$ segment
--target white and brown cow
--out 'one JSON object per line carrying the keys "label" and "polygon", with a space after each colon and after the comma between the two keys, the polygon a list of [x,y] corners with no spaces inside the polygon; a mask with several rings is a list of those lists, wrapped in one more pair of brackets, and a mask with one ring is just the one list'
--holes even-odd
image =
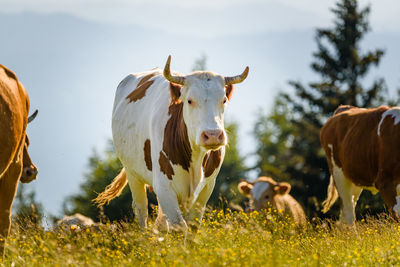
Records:
{"label": "white and brown cow", "polygon": [[323,212],[327,212],[339,196],[341,201],[341,208],[340,221],[353,226],[355,219],[355,207],[358,199],[363,189],[368,189],[374,193],[379,192],[388,206],[390,213],[393,217],[400,217],[400,124],[400,108],[382,106],[378,108],[370,109],[359,108],[351,106],[340,106],[321,129],[320,139],[325,152],[331,174],[327,198],[324,202]]}
{"label": "white and brown cow", "polygon": [[213,72],[199,71],[184,76],[176,73],[170,74],[170,56],[163,71],[159,69],[146,72],[128,75],[118,86],[115,99],[112,120],[113,143],[124,168],[104,192],[94,200],[101,206],[120,194],[128,181],[132,195],[135,214],[141,227],[146,227],[148,215],[147,209],[146,185],[152,186],[157,196],[159,207],[159,212],[156,223],[161,229],[187,230],[187,221],[195,227],[200,222],[207,202],[215,185],[215,181],[224,157],[227,138],[224,128],[224,111],[233,93],[233,84],[242,82],[248,76],[248,66],[240,76],[224,77]]}
{"label": "white and brown cow", "polygon": [[29,105],[29,98],[23,85],[19,82],[15,73],[0,64],[0,259],[4,252],[4,245],[10,229],[12,204],[17,190],[18,182],[29,182],[36,179],[37,169],[30,159],[28,152],[29,141],[26,132],[27,123],[33,120],[37,113],[37,111],[28,119]]}
{"label": "white and brown cow", "polygon": [[306,217],[304,212],[301,206],[289,193],[291,189],[290,184],[283,182],[279,183],[270,177],[265,177],[263,176],[258,178],[255,182],[251,182],[243,181],[238,185],[239,192],[250,199],[250,208],[256,210],[260,210],[265,209],[269,204],[273,208],[277,210],[282,211],[286,214],[290,216],[297,225],[306,225]]}

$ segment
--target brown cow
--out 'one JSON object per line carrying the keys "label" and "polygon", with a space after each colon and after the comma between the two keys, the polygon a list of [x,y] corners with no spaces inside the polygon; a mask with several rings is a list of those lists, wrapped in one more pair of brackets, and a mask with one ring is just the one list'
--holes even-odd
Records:
{"label": "brown cow", "polygon": [[267,207],[269,203],[273,208],[284,212],[293,218],[294,222],[299,225],[306,225],[306,219],[305,214],[301,206],[289,193],[291,188],[290,184],[283,182],[279,183],[269,177],[260,177],[254,182],[249,182],[245,181],[241,182],[238,186],[239,192],[249,198],[251,207],[256,210],[261,210]]}
{"label": "brown cow", "polygon": [[355,219],[355,207],[358,199],[363,189],[367,189],[375,193],[379,191],[383,199],[388,206],[390,214],[394,217],[398,217],[400,213],[400,149],[399,145],[400,135],[400,128],[398,124],[400,120],[400,108],[392,108],[384,106],[372,109],[367,109],[348,106],[339,106],[332,117],[325,124],[321,130],[320,139],[325,152],[331,174],[327,198],[324,202],[323,212],[327,212],[339,196],[341,200],[341,208],[340,221],[353,226]]}
{"label": "brown cow", "polygon": [[0,255],[3,255],[4,251],[5,240],[9,234],[11,218],[11,211],[12,203],[16,193],[18,182],[29,182],[36,178],[37,170],[36,166],[32,163],[27,150],[29,143],[26,133],[27,123],[31,121],[36,116],[37,112],[28,118],[29,106],[29,99],[26,91],[13,72],[0,64],[0,125],[1,129],[0,134],[0,241]]}

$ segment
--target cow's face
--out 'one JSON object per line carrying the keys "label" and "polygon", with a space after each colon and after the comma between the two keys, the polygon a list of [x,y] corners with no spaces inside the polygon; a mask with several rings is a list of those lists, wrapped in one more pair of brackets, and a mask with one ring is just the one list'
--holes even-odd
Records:
{"label": "cow's face", "polygon": [[287,183],[280,183],[264,181],[260,181],[255,183],[242,182],[238,185],[239,191],[250,199],[250,204],[254,210],[259,210],[264,209],[270,205],[275,208],[276,198],[281,197],[290,192],[291,186]]}
{"label": "cow's face", "polygon": [[29,142],[28,136],[25,137],[25,142],[23,150],[23,168],[20,180],[23,183],[28,183],[36,179],[36,178],[38,171],[37,167],[34,165],[32,161],[28,152]]}
{"label": "cow's face", "polygon": [[183,104],[182,111],[183,119],[186,126],[188,137],[191,144],[196,148],[198,147],[207,150],[216,150],[227,144],[227,136],[224,127],[224,109],[232,94],[233,90],[233,84],[242,82],[247,76],[249,70],[247,66],[245,70],[241,75],[230,77],[224,77],[211,72],[201,71],[184,76],[176,75],[172,75],[170,71],[170,63],[171,57],[169,57],[164,70],[164,76],[170,83],[172,102]]}
{"label": "cow's face", "polygon": [[228,100],[224,86],[224,81],[222,77],[208,72],[201,72],[186,76],[185,83],[182,89],[181,101],[183,102],[183,117],[186,125],[190,142],[196,146],[201,147],[207,150],[215,150],[227,144],[227,136],[224,127],[224,110]]}

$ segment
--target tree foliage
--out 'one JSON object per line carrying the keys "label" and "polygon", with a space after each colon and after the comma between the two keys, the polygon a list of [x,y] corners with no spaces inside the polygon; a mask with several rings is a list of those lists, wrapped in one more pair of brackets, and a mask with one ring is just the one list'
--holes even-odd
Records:
{"label": "tree foliage", "polygon": [[206,54],[202,54],[200,57],[195,60],[194,65],[193,63],[192,71],[205,71],[207,68],[207,58]]}
{"label": "tree foliage", "polygon": [[[372,107],[388,102],[384,95],[386,89],[384,79],[376,79],[368,86],[364,79],[373,65],[377,67],[385,51],[380,49],[364,52],[360,49],[360,41],[370,29],[368,21],[369,7],[359,9],[357,0],[340,0],[332,11],[335,15],[334,27],[326,29],[318,29],[316,33],[317,50],[313,55],[314,59],[311,65],[312,70],[320,76],[320,80],[316,82],[311,82],[306,86],[297,81],[289,81],[294,90],[294,94],[284,93],[278,96],[274,108],[270,116],[259,116],[255,129],[255,136],[260,139],[257,153],[259,160],[257,167],[260,173],[275,175],[279,178],[294,182],[294,194],[303,204],[307,213],[312,216],[320,214],[320,204],[326,195],[326,189],[329,179],[329,172],[326,160],[318,138],[320,129],[327,119],[340,104],[344,104],[362,107]],[[376,196],[373,201],[361,200],[361,207],[372,206],[376,201]]]}

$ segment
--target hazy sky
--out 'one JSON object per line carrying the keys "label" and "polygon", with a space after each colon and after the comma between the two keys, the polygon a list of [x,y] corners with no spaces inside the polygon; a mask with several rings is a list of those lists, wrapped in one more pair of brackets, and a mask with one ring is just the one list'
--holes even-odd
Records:
{"label": "hazy sky", "polygon": [[[111,134],[111,112],[116,86],[128,73],[147,70],[164,65],[168,55],[172,55],[172,68],[183,73],[190,72],[194,62],[203,53],[207,55],[207,69],[226,75],[240,74],[247,64],[250,68],[249,78],[237,87],[226,115],[229,120],[236,120],[240,125],[240,148],[248,160],[255,148],[251,133],[258,110],[269,111],[278,90],[290,90],[287,84],[288,79],[306,82],[316,78],[309,67],[315,47],[314,32],[316,27],[326,27],[332,25],[332,16],[329,10],[336,1],[300,0],[227,0],[177,1],[146,0],[141,1],[119,0],[67,0],[0,0],[0,23],[3,37],[0,43],[0,62],[14,70],[29,92],[32,110],[38,108],[39,116],[29,127],[31,157],[39,168],[39,178],[28,186],[36,191],[38,200],[53,214],[60,214],[63,198],[77,191],[85,173],[89,157],[94,148],[101,152]],[[373,70],[369,78],[384,77],[392,94],[400,85],[400,17],[397,13],[400,8],[400,2],[393,0],[372,1],[371,24],[373,30],[362,43],[363,49],[384,48],[386,53],[378,70]],[[360,1],[362,7],[370,1]]]}
{"label": "hazy sky", "polygon": [[[105,23],[133,24],[147,28],[161,30],[168,33],[175,33],[181,35],[192,35],[204,37],[211,37],[222,34],[238,34],[261,33],[268,31],[304,30],[317,26],[325,26],[331,22],[332,16],[329,10],[333,5],[335,1],[331,0],[320,1],[316,0],[190,0],[183,1],[179,0],[115,0],[111,1],[105,0],[2,0],[0,4],[1,12],[36,12],[44,14],[51,14],[58,13],[69,14],[88,20]],[[396,0],[386,0],[372,1],[360,0],[360,4],[364,6],[369,3],[373,4],[374,11],[371,17],[371,22],[374,26],[375,31],[389,31],[398,32],[400,25],[400,20],[398,13],[400,2]]]}

